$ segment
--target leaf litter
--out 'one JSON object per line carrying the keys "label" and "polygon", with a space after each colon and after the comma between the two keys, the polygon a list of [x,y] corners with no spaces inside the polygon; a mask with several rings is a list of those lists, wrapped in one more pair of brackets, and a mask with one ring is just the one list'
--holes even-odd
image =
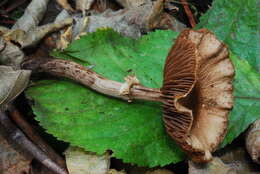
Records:
{"label": "leaf litter", "polygon": [[[231,45],[231,49],[236,55],[232,54],[231,58],[236,68],[236,75],[234,83],[235,87],[235,106],[230,116],[230,120],[231,124],[229,124],[228,134],[222,146],[223,146],[229,143],[243,131],[247,128],[249,124],[253,122],[257,118],[257,114],[259,110],[255,108],[258,107],[258,103],[256,99],[260,97],[255,95],[256,91],[259,91],[259,74],[255,73],[259,64],[256,58],[258,54],[254,54],[254,51],[259,49],[259,45],[255,44],[258,41],[252,43],[251,45],[253,49],[245,54],[239,52],[242,45],[243,49],[245,45],[250,45],[245,43],[241,44],[236,44],[240,46],[235,47],[237,39],[232,37],[237,34],[237,36],[242,34],[249,33],[249,38],[253,35],[256,25],[248,25],[247,19],[242,17],[238,19],[242,21],[240,26],[246,30],[236,30],[237,25],[233,25],[231,28],[233,34],[230,39],[223,39],[223,35],[218,31],[221,31],[219,27],[215,27],[218,25],[223,27],[223,31],[227,31],[224,25],[219,25],[217,21],[217,25],[212,25],[210,22],[216,20],[218,15],[211,15],[215,12],[220,12],[220,8],[223,6],[224,0],[222,0],[213,4],[214,8],[207,13],[203,18],[201,24],[199,24],[199,27],[207,27],[211,29],[216,32],[216,34],[228,44]],[[42,36],[36,34],[36,36],[39,36],[38,39],[29,39],[29,43],[25,40],[26,32],[33,30],[27,28],[39,28],[37,26],[42,17],[41,17],[45,10],[48,1],[45,1],[42,7],[38,6],[42,9],[37,13],[34,8],[30,10],[35,13],[35,16],[41,16],[35,21],[29,21],[28,26],[24,25],[22,31],[16,30],[12,30],[6,29],[1,27],[1,45],[0,49],[1,54],[0,59],[4,64],[13,66],[14,70],[19,72],[20,64],[25,58],[24,52],[20,47],[20,45],[24,45],[24,47],[30,47],[37,44],[48,32],[46,34],[42,33]],[[96,16],[102,15],[102,11],[100,14],[91,12],[91,16],[85,16],[89,10],[91,11],[90,5],[92,2],[84,1],[85,5],[81,6],[77,5],[79,10],[80,8],[84,14],[82,18],[80,15],[71,15],[70,13],[74,11],[72,8],[65,5],[68,2],[63,0],[58,2],[58,3],[62,4],[62,7],[70,11],[63,19],[67,20],[65,19],[72,17],[75,19],[78,18],[78,26],[76,31],[74,27],[69,27],[64,29],[59,36],[56,34],[50,36],[53,37],[59,37],[59,41],[55,44],[60,46],[58,47],[66,50],[62,53],[55,53],[54,55],[68,59],[68,58],[75,57],[75,61],[83,63],[86,61],[85,58],[79,58],[79,54],[68,51],[67,46],[72,40],[80,38],[83,35],[89,32],[87,28],[93,25],[90,22],[91,17]],[[141,16],[130,18],[130,24],[128,21],[124,29],[130,28],[136,24],[137,35],[133,32],[135,34],[129,36],[135,38],[139,38],[142,34],[150,31],[156,28],[170,28],[176,25],[170,16],[165,13],[158,14],[160,15],[156,15],[152,14],[148,19],[154,19],[152,20],[147,20],[147,17],[144,16],[143,21]],[[134,11],[139,8],[143,10],[147,8],[140,8],[144,6],[139,3],[150,4],[145,1],[141,1],[137,2],[133,1],[130,2],[122,0],[118,0],[117,2],[127,9],[126,12],[131,9]],[[102,59],[102,61],[98,61],[99,63],[87,60],[88,64],[95,65],[94,70],[100,69],[101,73],[105,75],[108,68],[103,69],[95,66],[100,66],[105,59]],[[111,10],[106,10],[103,13],[105,19],[110,17],[110,15],[121,15],[116,13]],[[245,9],[249,9],[254,11],[254,5],[255,1],[253,1],[247,5]],[[108,76],[121,80],[123,76],[118,76],[116,74]],[[128,53],[122,50],[116,57],[119,55],[126,55],[130,57]],[[93,98],[98,102],[102,101],[100,95]],[[114,111],[108,112],[106,110],[102,110],[101,113],[108,113],[113,115]],[[114,28],[121,23],[114,23],[109,27]],[[233,125],[242,123],[242,128],[238,129],[239,128]],[[123,29],[118,31],[128,36],[127,31],[125,34]],[[55,30],[62,28],[71,22],[68,23],[57,28]],[[35,7],[42,4],[35,1]],[[93,28],[93,33],[97,28],[102,27],[102,24],[94,29]],[[138,151],[140,152],[135,152],[135,154],[141,154],[144,152]],[[135,72],[131,68],[126,71]],[[246,117],[236,116],[246,114]],[[249,61],[249,64],[245,61],[241,59],[245,59]],[[223,13],[228,16],[232,13]],[[227,20],[233,19],[230,15]],[[125,66],[126,61],[120,64]],[[89,92],[87,97],[91,96],[91,92]],[[77,1],[78,4],[84,2],[82,1]],[[159,79],[160,73],[158,73],[157,80]],[[69,85],[68,84],[64,84],[63,88]],[[223,9],[225,12],[231,9]],[[128,72],[120,72],[125,75]],[[124,20],[119,18],[121,22],[124,22]],[[145,83],[150,83],[147,79]],[[109,102],[113,101],[110,98],[108,101]],[[157,152],[153,152],[151,148],[151,154]],[[208,24],[204,21],[210,21]],[[71,36],[74,31],[74,37]],[[117,19],[112,17],[111,20]],[[140,23],[137,21],[141,18]],[[156,85],[160,84],[159,80]],[[90,109],[97,108],[94,106]],[[255,8],[260,4],[256,4]],[[26,19],[30,19],[29,15]],[[255,19],[254,15],[251,19]],[[165,21],[161,20],[163,19],[168,19]],[[161,114],[157,112],[157,116]],[[230,2],[230,4],[233,3],[235,4],[235,2]],[[8,34],[3,37],[7,32]],[[61,133],[57,136],[60,137]],[[136,21],[133,24],[132,21]],[[46,82],[42,83],[46,85]],[[254,108],[252,110],[252,104]],[[154,38],[151,37],[152,41]],[[65,123],[64,119],[62,122]],[[130,17],[132,15],[129,13]],[[19,22],[22,24],[24,22]],[[120,42],[117,46],[121,44]],[[87,50],[92,50],[88,48]],[[140,56],[138,52],[137,55]],[[242,114],[237,113],[242,112]],[[103,151],[106,149],[104,147]],[[158,42],[159,40],[155,39]],[[6,52],[1,51],[5,50]],[[29,34],[26,36],[30,36]],[[106,53],[110,53],[109,51]],[[174,149],[177,147],[173,147]],[[88,5],[85,4],[89,3]],[[242,79],[243,83],[241,81]]]}

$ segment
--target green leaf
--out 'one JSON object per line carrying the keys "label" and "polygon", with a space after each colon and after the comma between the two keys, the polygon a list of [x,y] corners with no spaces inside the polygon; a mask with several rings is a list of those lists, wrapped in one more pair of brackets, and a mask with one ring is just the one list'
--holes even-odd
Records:
{"label": "green leaf", "polygon": [[231,54],[231,58],[233,63],[235,67],[236,73],[234,83],[233,81],[234,89],[235,103],[232,111],[229,117],[229,123],[228,132],[224,141],[222,144],[222,147],[229,143],[248,127],[250,124],[260,117],[260,74],[255,71],[249,64],[247,61],[239,59],[236,55]]}
{"label": "green leaf", "polygon": [[[161,117],[161,107],[158,103],[138,101],[130,103],[107,97],[92,91],[80,85],[70,81],[69,80],[42,80],[37,82],[35,86],[30,88],[27,92],[27,96],[34,100],[33,110],[41,124],[47,131],[62,140],[69,142],[73,145],[82,147],[89,151],[93,151],[102,154],[105,150],[110,149],[114,152],[114,156],[122,159],[126,162],[134,163],[143,166],[151,166],[164,165],[177,162],[184,159],[184,155],[181,151],[165,133]],[[135,40],[123,37],[116,33],[110,30],[100,30],[95,33],[89,34],[76,41],[67,49],[63,53],[57,52],[54,55],[68,59],[72,59],[85,65],[95,65],[94,70],[108,78],[124,82],[123,78],[130,73],[136,75],[143,85],[151,87],[160,87],[162,80],[163,65],[169,49],[176,34],[170,31],[157,31],[144,36],[140,40]],[[250,66],[247,62],[232,55],[232,60],[236,69],[236,74],[234,83],[235,87],[235,105],[233,110],[230,115],[229,130],[228,134],[223,144],[223,146],[230,142],[244,130],[251,123],[260,116],[259,104],[260,90],[260,76]]]}
{"label": "green leaf", "polygon": [[[138,101],[131,103],[107,97],[92,91],[78,84],[65,80],[42,80],[37,82],[35,86],[30,88],[27,92],[27,96],[33,99],[35,104],[33,108],[36,118],[47,131],[60,139],[71,143],[72,144],[100,154],[104,153],[108,149],[113,150],[113,155],[118,158],[122,159],[126,162],[134,163],[143,166],[150,166],[165,165],[173,162],[177,162],[184,159],[184,155],[171,139],[166,135],[162,121],[161,104],[159,103]],[[89,34],[76,41],[63,53],[53,53],[57,56],[61,56],[67,58],[77,57],[77,62],[85,62],[84,65],[95,64],[94,70],[108,78],[124,82],[123,78],[129,74],[135,74],[143,85],[151,87],[160,87],[162,82],[162,76],[164,61],[177,33],[170,31],[157,31],[145,36],[138,40],[123,37],[111,30],[100,30],[95,33]]]}
{"label": "green leaf", "polygon": [[215,0],[212,7],[205,15],[201,17],[200,22],[196,28],[207,28],[214,32],[216,35],[228,45],[232,52],[243,59],[246,59],[252,67],[258,69],[258,72],[260,72],[260,9],[260,0]]}

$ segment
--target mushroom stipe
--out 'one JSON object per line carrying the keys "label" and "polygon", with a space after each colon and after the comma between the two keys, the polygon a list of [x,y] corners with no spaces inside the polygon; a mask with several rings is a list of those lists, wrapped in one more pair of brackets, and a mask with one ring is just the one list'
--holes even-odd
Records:
{"label": "mushroom stipe", "polygon": [[23,63],[23,68],[33,70],[49,73],[53,75],[69,78],[103,94],[130,101],[137,99],[161,102],[163,105],[163,119],[165,126],[167,132],[190,157],[195,162],[209,162],[212,158],[212,154],[223,140],[226,134],[228,122],[228,115],[233,105],[233,97],[232,93],[233,89],[232,81],[235,73],[232,63],[229,57],[229,52],[227,46],[217,39],[215,35],[206,29],[196,31],[188,29],[180,33],[169,53],[165,62],[163,86],[159,89],[149,88],[142,86],[134,76],[128,76],[125,83],[121,83],[107,79],[79,64],[66,60],[46,58],[35,59],[31,59]]}

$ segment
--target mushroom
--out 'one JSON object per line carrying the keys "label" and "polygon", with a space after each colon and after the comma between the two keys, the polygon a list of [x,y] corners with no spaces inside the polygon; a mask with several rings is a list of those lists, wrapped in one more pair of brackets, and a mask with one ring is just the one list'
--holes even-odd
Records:
{"label": "mushroom", "polygon": [[217,39],[215,35],[206,29],[202,29],[197,31],[187,29],[180,34],[170,51],[165,62],[163,86],[160,89],[148,88],[141,85],[135,76],[128,76],[125,83],[121,83],[104,78],[91,70],[83,66],[68,60],[54,59],[49,58],[31,59],[22,64],[24,68],[34,70],[46,72],[58,76],[67,77],[101,93],[129,101],[136,99],[148,100],[162,102],[163,106],[163,118],[165,126],[167,132],[177,143],[191,158],[195,162],[206,162],[212,159],[212,153],[223,140],[227,131],[228,119],[228,115],[233,106],[232,83],[234,72],[234,68],[229,57],[228,48],[221,42]]}
{"label": "mushroom", "polygon": [[[168,55],[164,71],[164,83],[161,89],[163,96],[163,118],[167,132],[195,162],[202,162],[212,160],[211,154],[223,140],[227,131],[228,119],[228,115],[233,106],[232,81],[234,74],[234,68],[229,57],[229,53],[227,47],[221,42],[208,30],[204,29],[198,31],[188,30],[183,31],[178,38],[175,44]],[[187,47],[192,50],[190,54],[184,46],[186,42]],[[178,42],[184,42],[182,44]]]}

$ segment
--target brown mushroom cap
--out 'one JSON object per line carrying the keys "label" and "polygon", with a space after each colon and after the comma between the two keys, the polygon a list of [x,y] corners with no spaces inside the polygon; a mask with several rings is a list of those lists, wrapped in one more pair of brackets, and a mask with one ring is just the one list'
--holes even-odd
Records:
{"label": "brown mushroom cap", "polygon": [[223,140],[227,130],[228,120],[228,114],[233,105],[232,85],[232,81],[234,74],[234,68],[229,57],[229,53],[227,47],[215,37],[216,36],[206,29],[202,29],[198,31],[190,30],[184,30],[177,39],[174,45],[170,51],[167,58],[164,70],[164,81],[161,90],[164,98],[163,109],[163,118],[167,132],[181,147],[185,151],[189,154],[193,161],[198,162],[206,162],[212,159],[212,153]]}

